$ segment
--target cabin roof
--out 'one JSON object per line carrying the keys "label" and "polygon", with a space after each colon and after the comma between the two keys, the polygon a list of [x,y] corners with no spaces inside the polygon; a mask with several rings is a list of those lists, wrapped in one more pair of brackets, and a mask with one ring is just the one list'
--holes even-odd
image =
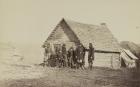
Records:
{"label": "cabin roof", "polygon": [[[89,43],[93,43],[93,46],[96,47],[94,48],[98,50],[111,51],[120,52],[120,47],[118,42],[116,38],[112,35],[111,31],[110,31],[105,23],[101,23],[100,25],[95,25],[82,23],[66,19],[62,19],[59,24],[63,23],[64,21],[66,25],[70,27],[69,28],[78,38],[81,44],[83,44],[87,49],[89,44]],[[57,29],[56,27],[55,29]]]}

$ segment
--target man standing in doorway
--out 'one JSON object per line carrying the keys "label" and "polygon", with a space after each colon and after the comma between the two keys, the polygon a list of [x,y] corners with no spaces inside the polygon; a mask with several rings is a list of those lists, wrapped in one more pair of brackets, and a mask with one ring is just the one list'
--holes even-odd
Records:
{"label": "man standing in doorway", "polygon": [[62,46],[62,57],[64,61],[64,67],[68,67],[68,63],[67,54],[66,45],[64,43]]}
{"label": "man standing in doorway", "polygon": [[69,55],[68,59],[69,67],[72,68],[73,68],[74,63],[73,59],[74,61],[74,48],[72,46],[68,51],[68,55]]}

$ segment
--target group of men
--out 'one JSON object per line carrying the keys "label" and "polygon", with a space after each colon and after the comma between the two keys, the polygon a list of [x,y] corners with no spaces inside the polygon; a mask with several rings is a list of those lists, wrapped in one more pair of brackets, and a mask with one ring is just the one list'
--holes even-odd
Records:
{"label": "group of men", "polygon": [[92,44],[93,43],[89,43],[89,45],[88,49],[84,49],[86,48],[84,46],[80,44],[76,46],[76,49],[73,48],[75,47],[70,47],[67,51],[66,46],[66,44],[61,45],[63,46],[55,47],[55,53],[53,53],[51,48],[50,44],[46,44],[48,45],[45,47],[45,52],[44,65],[46,65],[50,66],[53,60],[53,62],[54,66],[59,67],[64,67],[77,68],[77,69],[79,68],[84,69],[85,67],[85,53],[87,50],[88,54],[88,58],[89,68],[92,69],[92,66],[94,58],[94,48]]}

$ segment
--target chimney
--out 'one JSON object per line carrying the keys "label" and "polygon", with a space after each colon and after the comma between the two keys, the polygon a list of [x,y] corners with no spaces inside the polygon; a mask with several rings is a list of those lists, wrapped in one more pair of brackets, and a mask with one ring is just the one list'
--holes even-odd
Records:
{"label": "chimney", "polygon": [[100,23],[100,26],[103,27],[107,27],[106,23]]}

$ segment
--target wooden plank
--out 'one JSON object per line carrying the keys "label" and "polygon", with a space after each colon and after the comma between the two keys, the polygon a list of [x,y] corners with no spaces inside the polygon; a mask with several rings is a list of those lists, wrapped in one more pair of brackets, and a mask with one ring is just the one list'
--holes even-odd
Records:
{"label": "wooden plank", "polygon": [[[120,52],[112,51],[99,50],[95,50],[96,53],[111,53],[120,54]],[[88,51],[88,49],[85,50]]]}

